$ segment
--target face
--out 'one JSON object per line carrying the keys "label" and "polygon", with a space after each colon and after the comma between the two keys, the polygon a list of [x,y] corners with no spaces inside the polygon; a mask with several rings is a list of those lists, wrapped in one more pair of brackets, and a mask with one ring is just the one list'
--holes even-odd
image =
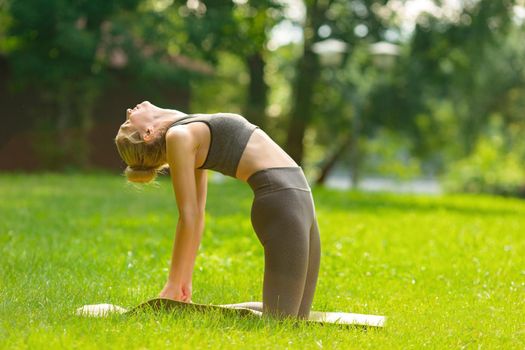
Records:
{"label": "face", "polygon": [[156,129],[156,125],[155,121],[156,117],[160,112],[160,108],[152,104],[148,101],[144,101],[133,108],[128,108],[126,111],[126,120],[123,125],[123,127],[131,126],[135,128],[140,134],[142,139],[147,142],[153,139],[154,133]]}

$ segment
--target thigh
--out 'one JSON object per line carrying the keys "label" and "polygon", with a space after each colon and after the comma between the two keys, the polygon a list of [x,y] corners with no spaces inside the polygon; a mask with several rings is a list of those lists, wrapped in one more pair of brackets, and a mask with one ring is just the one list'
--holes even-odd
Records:
{"label": "thigh", "polygon": [[310,242],[310,229],[312,221],[310,206],[310,192],[293,189],[287,189],[267,194],[255,199],[252,208],[252,223],[259,239],[264,246],[265,264],[263,291],[263,304],[264,312],[280,316],[297,316],[303,298],[308,268]]}
{"label": "thigh", "polygon": [[264,247],[267,241],[274,238],[285,238],[291,241],[304,239],[308,239],[309,231],[313,218],[311,206],[310,192],[294,189],[285,189],[265,194],[259,197],[255,197],[251,209],[251,219],[252,225],[261,243]]}
{"label": "thigh", "polygon": [[308,263],[308,240],[301,240],[292,244],[276,239],[270,239],[266,244],[264,248],[265,261],[263,291],[263,312],[278,316],[297,316],[299,311],[302,299],[307,275]]}

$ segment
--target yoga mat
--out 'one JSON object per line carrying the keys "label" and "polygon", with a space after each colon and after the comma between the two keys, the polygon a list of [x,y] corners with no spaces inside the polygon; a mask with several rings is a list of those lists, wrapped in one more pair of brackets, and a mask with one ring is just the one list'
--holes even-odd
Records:
{"label": "yoga mat", "polygon": [[[154,298],[143,303],[131,309],[127,309],[120,306],[109,304],[104,304],[86,305],[77,309],[76,314],[80,316],[101,317],[105,317],[111,314],[117,314],[130,315],[140,311],[144,311],[148,310],[155,311],[180,311],[187,310],[204,311],[213,310],[239,316],[255,316],[259,317],[263,314],[258,311],[242,307],[227,305],[214,305],[182,302],[161,298]],[[308,320],[303,320],[300,322],[309,322],[325,324],[332,324],[352,326],[377,327],[384,327],[386,322],[386,317],[384,316],[337,312],[329,312],[311,311]]]}

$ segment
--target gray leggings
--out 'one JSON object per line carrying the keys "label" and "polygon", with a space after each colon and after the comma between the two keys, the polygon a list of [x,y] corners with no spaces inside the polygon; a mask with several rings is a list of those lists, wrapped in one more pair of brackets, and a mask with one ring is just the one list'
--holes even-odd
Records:
{"label": "gray leggings", "polygon": [[278,316],[290,316],[302,318],[308,318],[314,296],[320,263],[320,238],[312,193],[301,167],[274,167],[257,171],[246,180],[254,192],[254,198],[251,210],[251,219],[253,227],[264,248],[265,262],[263,290],[263,313]]}

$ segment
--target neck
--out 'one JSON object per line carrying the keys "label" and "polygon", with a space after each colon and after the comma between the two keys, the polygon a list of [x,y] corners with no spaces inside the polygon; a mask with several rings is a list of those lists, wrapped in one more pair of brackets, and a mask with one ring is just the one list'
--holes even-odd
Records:
{"label": "neck", "polygon": [[179,115],[180,117],[188,115],[186,113],[173,109],[163,109],[163,111],[170,112],[174,114]]}
{"label": "neck", "polygon": [[162,113],[157,115],[157,121],[160,126],[167,128],[172,124],[181,119],[187,116],[187,114],[173,109],[162,109]]}

